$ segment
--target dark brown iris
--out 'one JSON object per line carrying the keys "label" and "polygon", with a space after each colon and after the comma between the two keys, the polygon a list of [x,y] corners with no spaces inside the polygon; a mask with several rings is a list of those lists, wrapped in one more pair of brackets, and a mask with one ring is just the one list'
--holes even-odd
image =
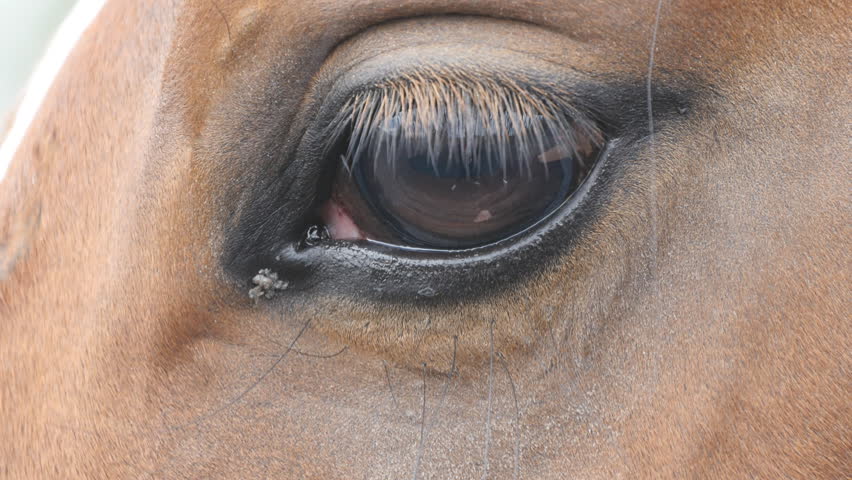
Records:
{"label": "dark brown iris", "polygon": [[[479,151],[468,157],[452,156],[445,151],[416,151],[390,157],[381,155],[363,156],[341,180],[350,184],[343,189],[344,197],[357,193],[370,212],[359,211],[352,199],[339,198],[368,238],[374,238],[415,247],[447,249],[471,248],[496,242],[526,229],[560,206],[576,189],[588,172],[585,165],[593,163],[586,157],[595,153],[591,151],[577,152],[574,148],[550,142],[535,148],[519,149],[515,148],[500,152]],[[371,232],[370,225],[382,224],[376,230],[387,229],[387,233]],[[376,219],[363,218],[371,213]]]}

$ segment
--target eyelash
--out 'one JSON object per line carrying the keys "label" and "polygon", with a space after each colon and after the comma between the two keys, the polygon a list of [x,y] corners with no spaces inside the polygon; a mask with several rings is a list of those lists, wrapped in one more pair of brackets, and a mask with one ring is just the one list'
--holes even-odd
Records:
{"label": "eyelash", "polygon": [[346,169],[351,171],[364,156],[383,157],[390,161],[412,151],[425,151],[434,165],[439,152],[445,152],[443,158],[451,164],[458,162],[468,171],[478,171],[484,165],[469,163],[486,158],[497,164],[487,166],[505,173],[512,168],[523,171],[536,156],[543,151],[545,143],[564,147],[577,158],[583,158],[578,153],[602,146],[604,136],[594,122],[576,108],[568,96],[537,88],[524,86],[509,79],[455,75],[441,76],[427,73],[402,76],[357,92],[350,97],[326,129],[324,154],[326,158],[336,153]]}

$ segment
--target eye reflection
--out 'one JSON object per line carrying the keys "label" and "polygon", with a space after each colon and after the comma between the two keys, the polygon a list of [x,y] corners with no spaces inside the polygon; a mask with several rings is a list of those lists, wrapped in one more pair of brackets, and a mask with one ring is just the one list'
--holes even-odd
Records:
{"label": "eye reflection", "polygon": [[578,184],[583,175],[572,154],[564,146],[556,146],[528,159],[512,157],[503,165],[492,155],[481,152],[474,158],[453,160],[445,150],[432,156],[423,151],[392,159],[377,157],[368,158],[357,163],[352,176],[362,197],[374,213],[383,218],[400,238],[416,246],[451,248],[465,248],[494,242],[522,230],[558,207]]}
{"label": "eye reflection", "polygon": [[358,239],[365,238],[406,246],[439,249],[466,249],[498,242],[530,227],[561,206],[581,184],[596,161],[603,138],[597,130],[562,98],[544,97],[525,90],[515,90],[496,85],[477,85],[406,82],[364,93],[350,102],[335,135],[337,147],[329,153],[343,160],[329,203],[323,210],[324,220],[335,238]]}

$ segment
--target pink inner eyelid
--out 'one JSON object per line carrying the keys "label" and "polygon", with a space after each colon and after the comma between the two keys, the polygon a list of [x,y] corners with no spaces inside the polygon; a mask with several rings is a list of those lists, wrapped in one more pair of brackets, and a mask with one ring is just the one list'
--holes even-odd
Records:
{"label": "pink inner eyelid", "polygon": [[354,222],[346,210],[331,198],[322,208],[320,214],[332,240],[346,240],[353,241],[362,240],[367,238]]}

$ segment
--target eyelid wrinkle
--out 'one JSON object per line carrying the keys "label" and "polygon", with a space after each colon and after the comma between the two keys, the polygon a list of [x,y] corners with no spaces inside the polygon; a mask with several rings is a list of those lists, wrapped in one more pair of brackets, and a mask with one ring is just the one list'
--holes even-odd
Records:
{"label": "eyelid wrinkle", "polygon": [[496,160],[504,173],[510,160],[523,169],[541,153],[556,144],[578,157],[591,145],[603,144],[603,134],[593,122],[573,105],[570,96],[541,88],[521,84],[506,76],[472,75],[453,70],[449,72],[420,71],[386,80],[354,92],[327,127],[325,153],[341,147],[344,165],[349,171],[365,155],[377,158],[383,157],[389,162],[414,152],[425,152],[435,169],[439,151],[450,165],[459,162],[469,171],[482,167],[473,163],[485,159],[489,162]]}

